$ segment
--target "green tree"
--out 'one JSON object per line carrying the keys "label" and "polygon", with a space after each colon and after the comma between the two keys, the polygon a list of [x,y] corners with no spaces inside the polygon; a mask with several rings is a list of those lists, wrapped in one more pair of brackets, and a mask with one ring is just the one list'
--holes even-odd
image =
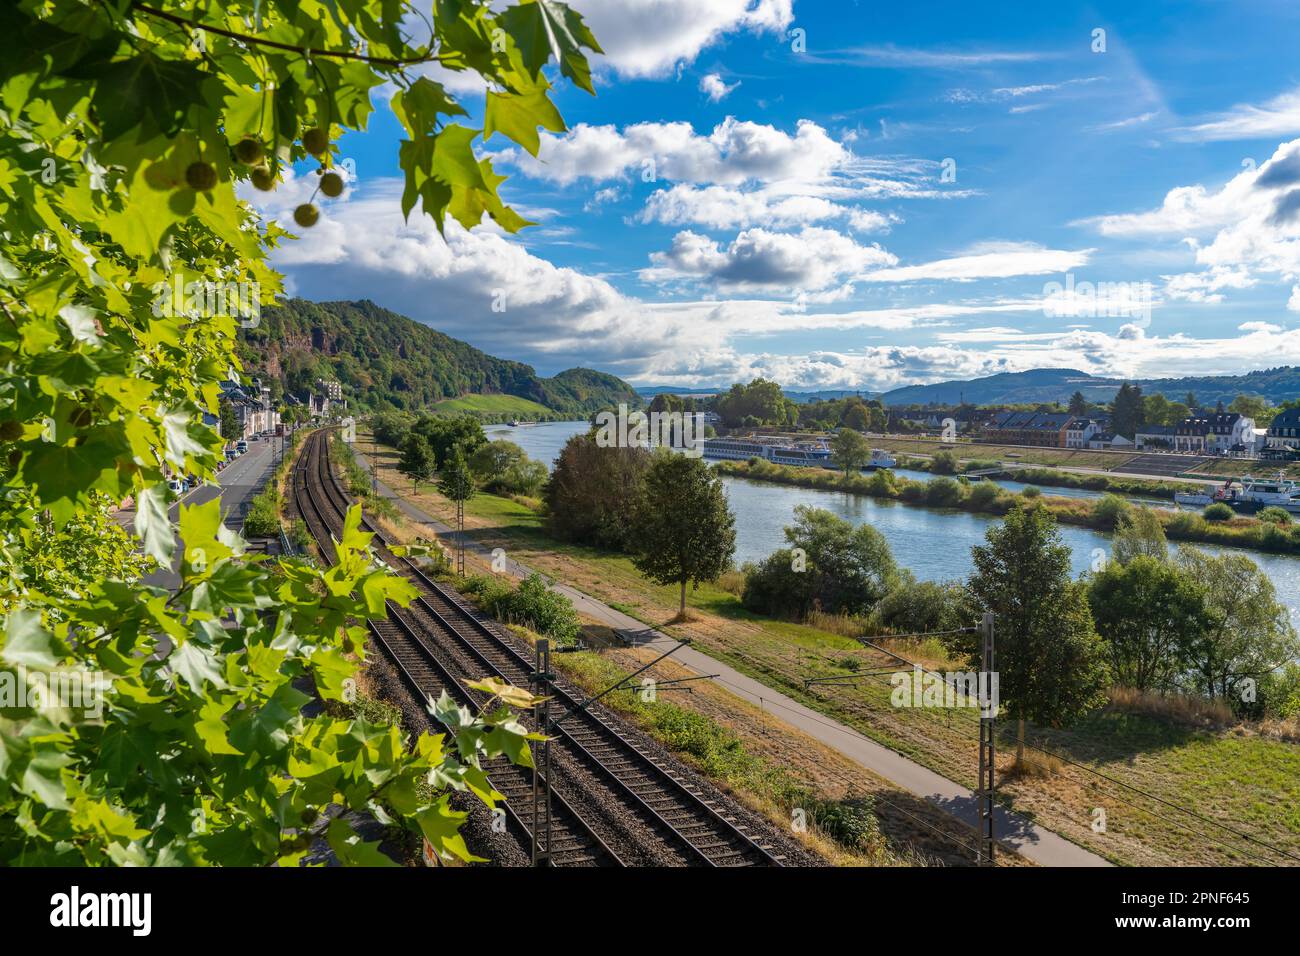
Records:
{"label": "green tree", "polygon": [[871,423],[871,415],[865,404],[860,398],[855,397],[847,400],[841,420],[842,427],[862,432],[867,431]]}
{"label": "green tree", "polygon": [[1132,440],[1138,427],[1145,423],[1145,410],[1141,387],[1124,382],[1112,402],[1112,427],[1114,432]]}
{"label": "green tree", "polygon": [[1266,428],[1272,420],[1278,413],[1279,409],[1274,407],[1264,398],[1257,396],[1248,396],[1243,394],[1236,397],[1228,407],[1228,411],[1237,413],[1253,419],[1257,427]]}
{"label": "green tree", "polygon": [[972,625],[977,619],[966,588],[959,582],[918,581],[907,571],[900,573],[899,583],[881,599],[872,612],[872,619],[876,626],[889,633],[900,634],[951,631]]}
{"label": "green tree", "polygon": [[633,524],[626,519],[630,504],[640,500],[646,473],[650,463],[650,453],[644,448],[599,447],[593,432],[570,438],[562,449],[544,489],[548,531],[560,539],[618,551],[628,551],[632,548]]}
{"label": "green tree", "polygon": [[[967,584],[978,613],[991,612],[995,615],[995,661],[1002,706],[1009,716],[1018,720],[1019,759],[1023,759],[1024,721],[1053,726],[1067,726],[1103,702],[1107,678],[1105,650],[1093,626],[1085,588],[1070,577],[1070,549],[1062,540],[1054,518],[1042,505],[1010,510],[1003,523],[988,530],[985,544],[971,548],[975,569]],[[976,667],[980,661],[979,636],[959,635],[950,644]]]}
{"label": "green tree", "polygon": [[472,498],[476,492],[472,474],[462,454],[455,449],[448,460],[438,472],[437,486],[440,493],[448,499],[454,502],[462,503]]}
{"label": "green tree", "polygon": [[1172,424],[1170,417],[1171,402],[1161,393],[1157,392],[1145,396],[1143,403],[1145,423],[1163,425]]}
{"label": "green tree", "polygon": [[938,475],[955,475],[959,469],[960,462],[955,452],[948,450],[937,451],[931,458],[930,467],[931,472]]}
{"label": "green tree", "polygon": [[1163,524],[1157,512],[1150,507],[1137,507],[1121,512],[1116,523],[1116,529],[1111,542],[1113,558],[1123,566],[1140,555],[1163,561],[1168,559],[1168,546]]}
{"label": "green tree", "polygon": [[463,456],[469,456],[487,442],[481,423],[476,417],[469,415],[449,416],[431,415],[420,418],[411,429],[425,438],[433,452],[437,468],[441,470],[457,450]]}
{"label": "green tree", "polygon": [[231,402],[224,399],[219,402],[219,431],[220,437],[227,441],[233,441],[243,437],[237,414]]}
{"label": "green tree", "polygon": [[501,479],[510,467],[526,459],[526,454],[522,448],[513,442],[499,440],[486,442],[473,451],[468,460],[469,467],[475,478],[486,485],[492,484]]}
{"label": "green tree", "polygon": [[1071,397],[1068,406],[1068,412],[1077,417],[1082,417],[1088,415],[1089,403],[1081,391],[1076,390]]}
{"label": "green tree", "polygon": [[899,572],[886,539],[878,530],[869,525],[856,526],[826,510],[800,505],[795,507],[795,523],[783,529],[787,542],[805,556],[808,574],[812,576],[814,600],[825,610],[834,613],[862,614],[868,611],[898,584]]}
{"label": "green tree", "polygon": [[[19,0],[0,7],[6,55],[0,59],[0,316],[0,443],[0,537],[0,592],[6,599],[1,663],[42,672],[82,670],[104,678],[98,712],[5,707],[0,730],[0,862],[36,865],[299,864],[311,836],[298,832],[316,820],[342,863],[387,862],[342,816],[323,823],[326,808],[384,806],[393,821],[422,833],[439,854],[469,858],[447,789],[465,789],[494,804],[481,762],[501,753],[526,763],[527,741],[510,709],[492,706],[477,718],[441,699],[432,708],[449,735],[408,741],[399,728],[326,712],[306,716],[302,682],[338,709],[364,643],[359,622],[413,596],[408,585],[373,564],[354,508],[342,530],[333,566],[248,561],[213,503],[181,508],[178,529],[167,516],[166,471],[213,476],[222,441],[202,416],[218,414],[219,380],[239,367],[236,317],[227,309],[176,307],[170,289],[243,282],[264,305],[282,288],[266,254],[291,238],[236,197],[236,185],[273,190],[293,165],[319,161],[322,183],[331,182],[339,135],[367,125],[374,90],[397,89],[389,105],[406,133],[397,158],[405,180],[401,209],[473,227],[486,215],[509,232],[526,224],[496,193],[501,178],[475,148],[497,132],[535,154],[539,126],[563,132],[544,67],[554,54],[560,75],[590,91],[585,50],[599,49],[579,16],[559,3],[522,2],[500,10],[469,0],[435,5],[428,42],[411,42],[402,6],[370,0],[191,3],[84,3],[79,0]],[[135,504],[134,545],[159,565],[180,565],[175,594],[144,584],[112,557],[75,586],[46,593],[21,576],[43,521],[74,550],[118,549],[118,539],[85,536],[106,500]],[[418,70],[435,59],[467,80],[477,73],[488,95],[482,132],[455,121],[466,112],[441,83]],[[322,214],[310,201],[294,213],[304,230]]]}
{"label": "green tree", "polygon": [[1228,553],[1214,556],[1187,546],[1180,548],[1175,562],[1206,595],[1208,625],[1200,630],[1188,648],[1189,669],[1195,686],[1212,698],[1225,699],[1237,706],[1243,702],[1243,680],[1258,682],[1271,672],[1300,656],[1300,643],[1286,607],[1276,600],[1275,588],[1266,574],[1245,555]]}
{"label": "green tree", "polygon": [[413,481],[413,492],[418,490],[419,482],[432,480],[436,471],[433,451],[424,437],[417,433],[410,433],[403,442],[399,450],[398,471]]}
{"label": "green tree", "polygon": [[549,478],[546,467],[540,462],[529,459],[525,459],[511,464],[493,486],[506,493],[530,496],[537,496]]}
{"label": "green tree", "polygon": [[1112,675],[1116,682],[1139,690],[1171,688],[1189,663],[1189,648],[1195,646],[1208,621],[1206,595],[1186,571],[1164,559],[1138,553],[1124,563],[1111,562],[1089,581],[1088,598],[1097,630],[1106,643]]}
{"label": "green tree", "polygon": [[676,583],[680,586],[679,618],[686,619],[686,585],[715,580],[728,568],[735,544],[734,518],[728,506],[722,482],[702,459],[661,451],[654,456],[646,475],[634,519],[633,563],[639,572],[664,585]]}
{"label": "green tree", "polygon": [[810,573],[805,555],[797,555],[793,549],[783,548],[774,552],[757,564],[745,564],[745,583],[741,598],[743,606],[754,613],[793,620],[802,620],[812,608],[815,596],[814,573]]}
{"label": "green tree", "polygon": [[850,427],[844,427],[839,430],[831,441],[832,461],[843,470],[846,475],[859,471],[870,461],[871,448],[861,433]]}

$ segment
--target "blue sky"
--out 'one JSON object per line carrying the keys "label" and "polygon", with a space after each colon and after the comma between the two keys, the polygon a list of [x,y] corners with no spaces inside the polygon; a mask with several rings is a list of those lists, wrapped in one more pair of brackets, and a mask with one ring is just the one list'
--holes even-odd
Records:
{"label": "blue sky", "polygon": [[[598,0],[576,4],[602,43],[595,98],[558,81],[556,99],[571,131],[545,138],[539,162],[498,136],[482,146],[510,178],[501,190],[507,201],[541,223],[513,238],[487,227],[442,237],[418,214],[405,224],[396,207],[398,126],[382,97],[367,132],[345,136],[339,148],[357,175],[344,197],[325,206],[321,224],[276,257],[294,292],[313,298],[367,298],[546,374],[577,365],[606,369],[634,382],[717,386],[763,373],[789,386],[872,389],[1036,367],[1070,366],[1101,374],[1143,376],[1224,373],[1300,362],[1300,112],[1300,8],[1283,3],[885,4],[794,0]],[[462,75],[438,74],[478,120],[483,92]],[[265,211],[286,218],[306,181],[279,190]]]}

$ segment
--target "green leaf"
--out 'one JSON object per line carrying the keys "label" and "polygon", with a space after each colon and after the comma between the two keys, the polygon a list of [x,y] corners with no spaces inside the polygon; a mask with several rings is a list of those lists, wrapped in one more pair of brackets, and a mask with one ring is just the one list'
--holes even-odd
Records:
{"label": "green leaf", "polygon": [[559,62],[561,73],[587,92],[594,94],[590,78],[590,67],[580,48],[585,47],[597,53],[603,52],[581,17],[567,5],[553,0],[524,0],[519,5],[508,8],[501,17],[507,31],[515,40],[527,69],[536,78],[551,55]]}
{"label": "green leaf", "polygon": [[490,138],[494,133],[499,131],[524,147],[533,156],[537,155],[540,143],[537,127],[540,126],[552,132],[563,132],[567,129],[562,118],[543,88],[527,93],[507,93],[488,92],[486,102],[484,139]]}
{"label": "green leaf", "polygon": [[5,616],[5,643],[0,649],[0,657],[12,664],[30,668],[46,670],[55,667],[60,658],[55,637],[42,626],[40,613],[34,610],[16,609]]}
{"label": "green leaf", "polygon": [[194,641],[188,641],[175,648],[167,658],[167,663],[175,674],[186,682],[195,693],[202,693],[205,684],[209,683],[218,688],[227,687],[219,661],[211,651]]}
{"label": "green leaf", "polygon": [[165,485],[160,482],[148,487],[136,496],[135,530],[142,542],[144,552],[158,561],[161,566],[170,568],[175,548],[175,537],[169,517]]}
{"label": "green leaf", "polygon": [[343,818],[337,817],[330,821],[327,831],[327,841],[343,865],[352,866],[395,867],[399,865],[379,850],[380,842],[365,842]]}
{"label": "green leaf", "polygon": [[110,66],[99,73],[95,97],[95,108],[105,139],[114,139],[126,133],[138,124],[142,116],[150,116],[162,134],[170,137],[179,132],[189,109],[201,101],[200,90],[207,76],[190,62],[162,59],[149,50]]}

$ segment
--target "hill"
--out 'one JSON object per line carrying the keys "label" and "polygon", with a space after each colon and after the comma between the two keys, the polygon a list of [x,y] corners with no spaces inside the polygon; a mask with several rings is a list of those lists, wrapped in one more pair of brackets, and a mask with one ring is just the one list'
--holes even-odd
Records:
{"label": "hill", "polygon": [[642,402],[630,386],[613,375],[582,368],[569,369],[551,378],[541,377],[527,364],[494,357],[464,342],[366,300],[354,302],[315,302],[295,298],[263,310],[258,328],[241,330],[241,355],[248,370],[268,380],[274,393],[306,394],[319,378],[339,381],[353,406],[361,411],[428,409],[445,400],[473,396],[513,396],[566,416],[581,417],[622,402],[638,408]]}
{"label": "hill", "polygon": [[454,398],[441,400],[431,405],[434,412],[446,414],[472,414],[487,418],[538,420],[553,418],[558,414],[548,407],[532,401],[511,395],[489,394],[473,394]]}
{"label": "hill", "polygon": [[[1037,369],[1018,373],[1002,373],[986,377],[896,388],[880,395],[885,405],[934,404],[955,404],[963,400],[975,404],[1001,404],[1067,402],[1076,389],[1092,400],[1102,401],[1112,399],[1123,379],[1097,377],[1075,369]],[[1228,403],[1241,394],[1263,397],[1274,404],[1300,396],[1300,367],[1285,366],[1232,376],[1199,376],[1163,379],[1134,379],[1146,394],[1161,393],[1171,400],[1181,400],[1191,391],[1201,404]]]}

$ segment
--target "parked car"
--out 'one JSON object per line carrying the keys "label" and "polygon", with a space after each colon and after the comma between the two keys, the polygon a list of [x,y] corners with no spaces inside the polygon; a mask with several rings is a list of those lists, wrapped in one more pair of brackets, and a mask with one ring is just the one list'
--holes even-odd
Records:
{"label": "parked car", "polygon": [[241,454],[245,453],[248,449],[248,445],[247,441],[243,440],[239,440],[236,444],[236,448],[237,452]]}
{"label": "parked car", "polygon": [[170,478],[167,483],[168,489],[177,494],[183,493],[182,485],[179,479],[175,478]]}

